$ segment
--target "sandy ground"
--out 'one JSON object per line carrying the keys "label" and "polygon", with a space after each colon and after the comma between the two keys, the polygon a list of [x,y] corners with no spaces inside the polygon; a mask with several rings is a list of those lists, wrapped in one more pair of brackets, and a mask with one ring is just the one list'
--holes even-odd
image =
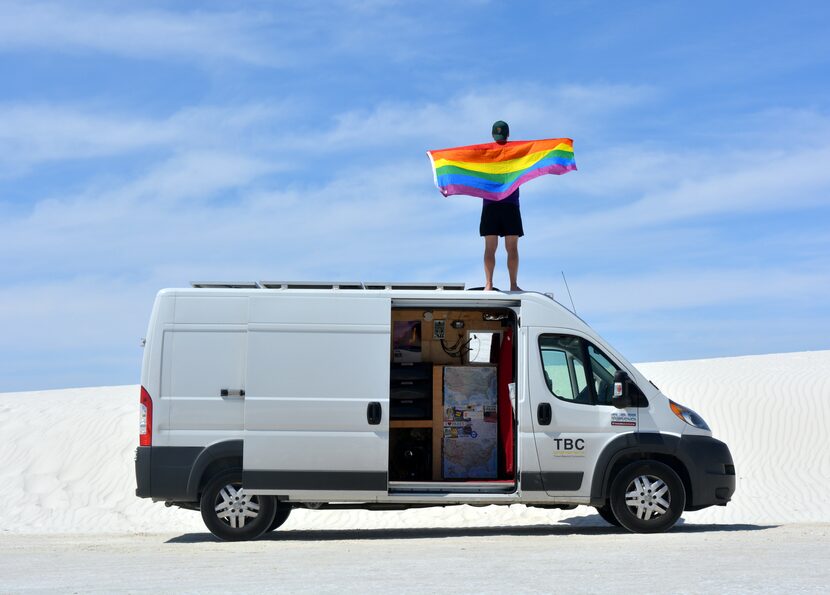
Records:
{"label": "sandy ground", "polygon": [[[731,504],[683,515],[687,523],[758,524],[830,523],[830,418],[830,351],[822,351],[638,365],[668,396],[696,410],[710,423],[716,437],[728,443],[737,469],[737,490]],[[134,455],[138,437],[138,386],[127,386],[0,394],[0,483],[4,488],[3,504],[0,508],[0,533],[77,533],[195,532],[205,530],[199,515],[135,497]],[[555,523],[578,514],[592,515],[594,510],[583,506],[574,511],[549,511],[516,506],[481,509],[454,507],[383,513],[362,511],[316,512],[297,510],[286,523],[287,530],[448,528],[537,525]]]}
{"label": "sandy ground", "polygon": [[683,514],[683,523],[665,535],[635,535],[607,526],[589,506],[566,511],[531,508],[522,505],[479,507],[461,506],[386,512],[295,510],[282,529],[255,543],[220,543],[206,532],[199,514],[136,498],[133,459],[137,438],[138,386],[0,394],[0,483],[4,488],[0,517],[0,592],[197,592],[238,590],[244,592],[362,592],[389,590],[405,592],[830,592],[830,363],[830,351],[638,365],[669,396],[699,411],[730,448],[737,468],[737,491],[731,505]]}
{"label": "sandy ground", "polygon": [[4,592],[58,591],[63,592],[208,592],[236,590],[243,592],[434,592],[635,592],[639,593],[826,592],[830,576],[830,525],[680,525],[668,534],[633,535],[614,528],[553,525],[435,529],[314,530],[278,531],[257,542],[221,543],[207,533],[149,534],[0,535],[0,589]]}

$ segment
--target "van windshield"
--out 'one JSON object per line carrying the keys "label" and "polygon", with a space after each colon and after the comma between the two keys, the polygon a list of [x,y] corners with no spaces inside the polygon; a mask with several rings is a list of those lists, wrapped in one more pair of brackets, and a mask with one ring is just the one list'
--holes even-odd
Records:
{"label": "van windshield", "polygon": [[589,343],[588,350],[591,363],[591,367],[598,404],[610,405],[613,394],[614,377],[618,369],[605,355]]}

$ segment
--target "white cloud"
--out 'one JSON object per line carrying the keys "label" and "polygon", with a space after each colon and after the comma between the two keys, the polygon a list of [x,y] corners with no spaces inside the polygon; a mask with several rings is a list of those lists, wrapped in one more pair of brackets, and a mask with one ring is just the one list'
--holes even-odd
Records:
{"label": "white cloud", "polygon": [[451,96],[441,103],[386,103],[369,110],[352,111],[336,115],[334,127],[319,138],[327,147],[341,147],[357,143],[362,148],[389,145],[423,143],[424,150],[441,148],[436,143],[448,145],[471,144],[490,141],[490,127],[495,119],[503,119],[510,124],[513,138],[576,136],[601,126],[598,120],[606,121],[612,114],[636,104],[648,102],[655,96],[655,90],[648,87],[620,85],[566,85],[550,87],[524,83],[517,83],[483,88]]}
{"label": "white cloud", "polygon": [[142,150],[181,150],[190,148],[221,147],[237,139],[240,133],[246,133],[246,141],[255,145],[255,141],[250,132],[263,122],[271,120],[276,114],[291,114],[296,109],[286,102],[271,106],[253,105],[218,107],[185,108],[167,117],[153,118],[88,107],[42,104],[0,104],[0,172],[7,176],[23,174],[41,163],[53,161],[87,159],[116,156]]}
{"label": "white cloud", "polygon": [[686,267],[642,273],[627,271],[597,275],[572,276],[568,281],[579,308],[598,316],[665,311],[679,311],[707,307],[748,306],[768,303],[787,304],[791,306],[808,306],[821,298],[830,286],[830,262],[823,265],[804,267],[800,270],[769,267],[752,269],[715,267],[703,268]]}
{"label": "white cloud", "polygon": [[[798,143],[798,135],[793,135],[793,146],[786,148],[770,147],[763,150],[722,149],[715,155],[697,155],[686,151],[653,153],[639,156],[636,145],[619,152],[611,152],[599,157],[595,172],[585,168],[560,180],[546,180],[527,188],[523,195],[530,200],[547,196],[550,212],[561,210],[556,201],[568,200],[567,216],[554,219],[541,234],[547,240],[571,241],[575,238],[600,236],[618,240],[631,230],[664,228],[673,224],[687,224],[706,218],[729,215],[755,216],[762,213],[783,212],[825,205],[830,194],[830,142],[817,146],[803,146]],[[573,203],[572,195],[605,196],[599,208],[592,208],[590,203]],[[626,151],[635,156],[629,160]]]}
{"label": "white cloud", "polygon": [[[483,121],[487,130],[492,112],[505,103],[531,131],[560,111],[586,105],[574,125],[599,121],[635,102],[649,102],[654,94],[649,89],[600,87],[568,87],[508,94],[495,90],[451,97],[443,104],[384,105],[364,113],[348,112],[337,117],[332,128],[281,140],[262,133],[282,111],[255,106],[191,109],[157,121],[100,116],[117,127],[114,133],[99,136],[100,152],[133,150],[121,137],[129,135],[136,147],[159,142],[168,154],[132,179],[92,178],[83,192],[42,199],[31,212],[11,214],[0,226],[7,248],[3,260],[9,271],[25,271],[20,255],[48,270],[72,254],[80,271],[164,267],[222,272],[241,260],[270,277],[279,273],[294,277],[339,276],[406,267],[397,277],[435,275],[427,271],[469,271],[468,280],[479,278],[477,225],[479,201],[463,197],[444,199],[431,188],[428,162],[416,146],[431,140],[469,138]],[[666,239],[688,236],[688,244],[706,238],[706,232],[676,228],[704,215],[759,209],[787,209],[815,202],[830,180],[816,164],[828,156],[821,148],[782,156],[783,166],[772,172],[740,148],[697,157],[688,151],[631,150],[636,159],[624,161],[629,147],[613,147],[586,160],[596,169],[533,183],[523,192],[527,224],[534,231],[522,244],[526,264],[544,267],[563,253],[570,259],[585,257],[578,241],[588,237],[613,247],[616,256],[632,252],[618,241],[629,230],[639,226],[639,256],[652,257]],[[320,178],[296,176],[291,184],[268,180],[267,175],[293,169],[288,154],[300,164],[348,146],[355,157],[339,160],[342,169],[328,169]],[[542,203],[546,183],[561,196],[598,197],[570,209],[579,214],[557,215],[559,198]],[[72,145],[78,135],[69,130],[52,150],[57,155]],[[129,250],[150,232],[154,241],[134,259]],[[93,130],[100,122],[85,111],[81,130]],[[373,166],[367,170],[360,151],[370,151]],[[604,197],[615,189],[623,198],[616,204]],[[237,241],[217,242],[217,231]],[[797,195],[796,199],[778,200],[784,192]],[[102,240],[108,247],[106,255],[99,254]],[[44,118],[61,111],[43,109]],[[531,215],[551,221],[530,220]]]}
{"label": "white cloud", "polygon": [[198,11],[183,13],[146,10],[102,10],[96,3],[76,5],[12,1],[0,4],[0,48],[43,48],[62,51],[102,51],[134,58],[169,57],[200,61],[229,60],[261,65],[284,65],[290,63],[291,55],[277,55],[265,49],[262,25],[271,19],[261,14],[236,12],[209,13]]}

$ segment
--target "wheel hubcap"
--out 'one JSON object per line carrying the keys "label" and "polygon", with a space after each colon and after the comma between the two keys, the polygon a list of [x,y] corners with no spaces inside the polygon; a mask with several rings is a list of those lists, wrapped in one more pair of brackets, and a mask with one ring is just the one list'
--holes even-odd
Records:
{"label": "wheel hubcap", "polygon": [[218,493],[215,500],[215,511],[218,518],[233,528],[242,528],[245,526],[247,519],[256,518],[259,513],[260,506],[257,496],[247,495],[239,483],[225,485]]}
{"label": "wheel hubcap", "polygon": [[671,495],[668,487],[664,481],[654,476],[646,475],[641,475],[632,480],[626,490],[626,507],[639,519],[647,521],[666,514],[670,508],[671,500]]}

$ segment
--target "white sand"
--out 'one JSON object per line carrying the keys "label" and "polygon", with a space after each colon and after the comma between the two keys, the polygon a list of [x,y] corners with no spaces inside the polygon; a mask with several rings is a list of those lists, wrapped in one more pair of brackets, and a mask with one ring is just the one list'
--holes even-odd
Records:
{"label": "white sand", "polygon": [[472,594],[557,593],[724,593],[827,593],[830,571],[822,561],[830,558],[830,525],[790,525],[778,527],[686,525],[664,534],[637,535],[606,526],[581,528],[553,525],[508,528],[404,529],[357,531],[278,531],[253,542],[220,542],[208,534],[104,535],[100,534],[0,535],[0,588],[1,592],[120,593],[333,593],[468,593]]}
{"label": "white sand", "polygon": [[[731,447],[738,475],[737,491],[732,504],[683,515],[686,523],[762,524],[830,522],[830,351],[645,364],[637,366],[671,398],[696,410],[707,420],[717,436]],[[138,386],[128,386],[0,394],[0,483],[5,489],[0,514],[0,531],[7,533],[164,532],[205,532],[199,513],[170,508],[134,496],[135,484],[133,458],[137,440]],[[295,510],[283,529],[354,529],[541,525],[564,521],[576,525],[602,524],[591,508],[581,507],[573,511],[548,511],[518,506],[475,508],[466,506],[393,512]]]}

